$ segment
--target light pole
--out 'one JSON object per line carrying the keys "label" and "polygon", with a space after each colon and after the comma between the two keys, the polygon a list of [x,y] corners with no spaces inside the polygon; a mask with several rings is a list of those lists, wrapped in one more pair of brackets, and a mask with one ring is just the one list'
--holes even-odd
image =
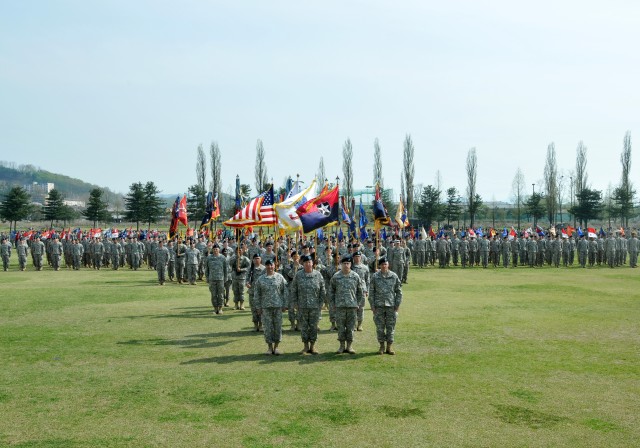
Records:
{"label": "light pole", "polygon": [[[563,221],[562,204],[562,194],[560,191],[558,195],[559,201],[559,206],[561,225]],[[562,183],[564,176],[562,175],[560,179],[560,185],[562,185]]]}
{"label": "light pole", "polygon": [[[573,187],[573,178],[574,177],[570,176],[570,200],[572,210],[574,206]],[[575,213],[572,213],[574,220],[574,229],[575,227]]]}
{"label": "light pole", "polygon": [[532,183],[532,194],[535,195],[535,183]]}

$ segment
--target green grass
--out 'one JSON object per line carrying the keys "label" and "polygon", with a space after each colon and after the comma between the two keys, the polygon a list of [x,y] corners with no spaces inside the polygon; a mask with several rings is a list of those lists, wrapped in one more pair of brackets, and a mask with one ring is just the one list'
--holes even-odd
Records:
{"label": "green grass", "polygon": [[328,332],[328,315],[321,321],[320,356],[301,356],[299,333],[285,332],[282,357],[267,357],[262,336],[252,331],[250,311],[229,311],[220,317],[211,314],[208,289],[204,286],[157,286],[154,271],[16,271],[15,256],[11,272],[0,272],[0,445],[22,447],[132,447],[169,446],[282,447],[334,446],[601,447],[637,446],[640,442],[640,278],[636,269],[440,269],[412,270],[397,325],[396,356],[379,356],[371,312],[366,311],[364,331],[356,333],[356,355],[336,355],[336,334]]}

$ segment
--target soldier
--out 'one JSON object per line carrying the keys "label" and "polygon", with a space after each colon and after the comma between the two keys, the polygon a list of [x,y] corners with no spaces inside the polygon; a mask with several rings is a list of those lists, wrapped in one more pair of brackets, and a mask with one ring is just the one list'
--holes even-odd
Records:
{"label": "soldier", "polygon": [[16,247],[16,251],[18,255],[18,261],[20,270],[23,271],[26,269],[26,264],[27,262],[29,249],[26,242],[25,237],[21,237],[17,243]]}
{"label": "soldier", "polygon": [[222,307],[223,307],[224,287],[228,274],[226,257],[220,254],[220,247],[217,243],[213,245],[213,253],[207,257],[207,262],[205,266],[205,274],[211,294],[211,301],[215,314],[223,314]]}
{"label": "soldier", "polygon": [[395,351],[392,348],[398,311],[402,300],[402,295],[401,282],[394,273],[389,270],[389,264],[387,259],[383,257],[379,261],[380,270],[374,274],[371,280],[369,299],[370,306],[372,310],[376,327],[377,339],[380,345],[378,354],[382,355],[385,351],[385,341],[386,343],[386,353],[390,355],[395,355]]}
{"label": "soldier", "polygon": [[568,267],[569,258],[570,246],[568,236],[564,236],[567,234],[565,233],[564,232],[562,239],[562,262],[564,267]]}
{"label": "soldier", "polygon": [[164,245],[164,241],[161,239],[158,244],[154,258],[156,262],[155,263],[155,267],[157,274],[159,283],[161,286],[165,284],[166,278],[166,271],[170,255],[168,249]]}
{"label": "soldier", "polygon": [[534,234],[529,240],[527,247],[527,252],[529,267],[533,268],[535,265],[537,258],[537,235]]}
{"label": "soldier", "polygon": [[93,246],[93,250],[94,258],[93,256],[94,269],[100,270],[103,263],[103,259],[105,251],[104,244],[96,237]]}
{"label": "soldier", "polygon": [[507,268],[509,267],[511,251],[511,243],[508,239],[508,236],[504,236],[503,241],[500,247],[500,250],[502,254],[503,267]]}
{"label": "soldier", "polygon": [[335,307],[330,303],[328,291],[329,291],[331,278],[339,269],[339,255],[337,251],[334,252],[331,246],[327,246],[326,250],[327,254],[326,258],[327,260],[325,264],[319,269],[325,281],[325,304],[329,312],[329,318],[331,326],[330,331],[337,331],[335,312]]}
{"label": "soldier", "polygon": [[604,246],[606,257],[606,262],[610,268],[614,268],[615,263],[616,247],[616,243],[612,232],[611,232],[605,242]]}
{"label": "soldier", "polygon": [[518,257],[519,253],[520,239],[519,239],[516,234],[510,244],[511,248],[511,264],[512,268],[516,268],[518,264]]}
{"label": "soldier", "polygon": [[282,312],[287,310],[285,293],[286,281],[283,276],[275,271],[274,260],[270,257],[265,263],[266,272],[258,280],[255,284],[254,299],[256,307],[263,321],[264,337],[268,347],[267,355],[279,355],[282,353],[277,349],[282,338]]}
{"label": "soldier", "polygon": [[[299,262],[300,258],[297,251],[293,250],[291,254],[291,262],[282,266],[282,274],[286,281],[288,286],[290,286],[298,271],[302,270],[302,266]],[[288,306],[288,317],[290,324],[290,331],[299,331],[296,313],[294,308],[291,303],[291,298],[292,297],[288,296],[289,301]]]}
{"label": "soldier", "polygon": [[592,267],[595,265],[598,249],[597,241],[592,237],[589,238],[588,248],[588,252],[589,266]]}
{"label": "soldier", "polygon": [[[439,268],[444,268],[446,264],[446,260],[447,248],[448,244],[443,233],[437,241],[437,257],[439,264]],[[391,257],[386,258],[389,260]]]}
{"label": "soldier", "polygon": [[9,242],[7,238],[2,238],[2,242],[0,246],[0,251],[3,263],[3,271],[7,271],[9,267],[12,247],[11,243]]}
{"label": "soldier", "polygon": [[259,253],[255,253],[252,258],[253,263],[248,276],[246,285],[248,289],[249,303],[252,313],[252,320],[256,331],[262,330],[262,321],[254,300],[254,289],[252,286],[266,271],[265,266],[261,264],[261,256]]}
{"label": "soldier", "polygon": [[466,269],[468,265],[469,261],[469,242],[467,239],[467,235],[463,233],[459,246],[459,251],[462,268]]}
{"label": "soldier", "polygon": [[304,345],[301,355],[307,353],[314,355],[318,354],[315,348],[318,334],[318,326],[321,310],[326,293],[324,280],[321,273],[313,268],[313,258],[309,255],[303,255],[301,258],[303,270],[297,272],[289,288],[290,300],[290,306],[292,306],[297,310],[301,333],[301,337]]}
{"label": "soldier", "polygon": [[84,248],[82,244],[75,238],[72,245],[72,262],[74,270],[79,270],[82,263],[82,259],[84,252]]}
{"label": "soldier", "polygon": [[[451,251],[453,264],[456,268],[458,266],[459,256],[459,251],[460,239],[458,235],[459,234],[455,234],[453,239],[451,241]],[[405,282],[403,281],[403,283],[407,283]]]}
{"label": "soldier", "polygon": [[481,264],[484,269],[488,267],[489,258],[490,243],[488,239],[486,233],[478,242],[478,248],[480,256]]}
{"label": "soldier", "polygon": [[186,252],[186,257],[187,279],[191,285],[195,285],[197,273],[200,261],[200,251],[196,247],[195,241],[192,241],[190,247]]}
{"label": "soldier", "polygon": [[244,294],[246,281],[248,272],[251,267],[251,262],[244,254],[246,251],[246,247],[243,243],[236,251],[229,261],[229,265],[231,268],[232,285],[234,305],[236,310],[244,310]]}
{"label": "soldier", "polygon": [[228,246],[221,249],[221,253],[225,258],[226,262],[227,278],[224,284],[224,307],[228,307],[228,303],[230,295],[230,290],[232,283],[231,269],[229,263],[229,257],[231,249],[229,246],[223,243],[223,246]]}
{"label": "soldier", "polygon": [[[175,254],[176,274],[177,280],[179,284],[186,280],[185,268],[186,264],[186,256],[187,246],[183,243],[181,238],[178,238],[177,243],[175,247]],[[151,259],[153,260],[153,256]]]}
{"label": "soldier", "polygon": [[477,261],[478,247],[478,242],[476,237],[472,236],[470,236],[469,243],[469,266],[472,267],[475,265],[477,266],[478,265]]}
{"label": "soldier", "polygon": [[339,354],[346,352],[352,354],[356,354],[352,347],[357,314],[357,308],[363,299],[364,291],[362,281],[356,272],[351,271],[351,256],[346,256],[341,259],[341,270],[334,274],[330,282],[329,295],[331,304],[336,308],[336,323],[338,330],[338,338],[340,346],[337,352]]}
{"label": "soldier", "polygon": [[33,264],[37,271],[42,271],[42,257],[45,250],[44,244],[38,236],[31,242],[31,252]]}
{"label": "soldier", "polygon": [[[407,245],[407,244],[406,240],[402,240],[401,246],[405,251],[405,262],[403,271],[403,275],[401,279],[402,283],[406,284],[407,282],[408,274],[411,262],[411,251]],[[366,259],[362,262],[366,264]]]}
{"label": "soldier", "polygon": [[552,259],[553,265],[557,268],[559,267],[561,255],[562,253],[562,243],[560,239],[560,235],[558,234],[557,234],[551,244]]}
{"label": "soldier", "polygon": [[528,262],[528,256],[527,252],[529,241],[529,237],[528,233],[525,232],[524,238],[520,242],[520,252],[519,256],[520,264],[521,266],[525,266]]}
{"label": "soldier", "polygon": [[598,238],[597,243],[597,263],[599,267],[601,264],[606,262],[605,255],[605,236],[601,234],[600,238]]}
{"label": "soldier", "polygon": [[426,245],[421,234],[418,234],[418,238],[414,243],[414,251],[416,259],[416,263],[419,268],[424,268],[425,262],[425,255]]}
{"label": "soldier", "polygon": [[[141,259],[144,252],[144,245],[135,240],[130,239],[128,246],[129,254],[129,261],[131,269],[136,270],[140,267]],[[172,250],[170,247],[171,241],[168,245],[168,250]]]}
{"label": "soldier", "polygon": [[639,241],[636,232],[632,232],[631,237],[627,243],[627,248],[629,256],[629,264],[631,268],[636,268],[637,266],[638,251],[639,247]]}
{"label": "soldier", "polygon": [[113,238],[111,248],[111,257],[112,269],[114,270],[118,270],[120,265],[120,259],[122,251],[122,249],[119,243],[116,238]]}
{"label": "soldier", "polygon": [[357,251],[352,254],[352,264],[351,269],[358,274],[361,279],[363,283],[364,288],[364,292],[362,300],[358,305],[357,316],[357,322],[356,331],[361,331],[364,329],[362,327],[364,311],[365,302],[368,291],[370,279],[370,272],[368,267],[361,260],[362,256],[360,252]]}
{"label": "soldier", "polygon": [[60,258],[62,254],[63,249],[62,245],[56,236],[50,244],[51,258],[51,264],[55,271],[58,271],[60,267]]}
{"label": "soldier", "polygon": [[584,235],[581,235],[577,246],[578,250],[578,257],[579,265],[583,268],[587,267],[586,266],[587,259],[588,253],[588,243],[585,239]]}
{"label": "soldier", "polygon": [[207,243],[202,236],[198,238],[198,242],[195,246],[200,253],[198,268],[198,279],[202,282],[204,275],[204,266],[208,255],[207,251],[208,247]]}

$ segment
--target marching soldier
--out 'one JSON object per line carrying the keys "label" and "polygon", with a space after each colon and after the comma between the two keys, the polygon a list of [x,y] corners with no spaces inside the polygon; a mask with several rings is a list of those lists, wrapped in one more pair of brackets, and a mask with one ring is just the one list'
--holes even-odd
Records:
{"label": "marching soldier", "polygon": [[305,255],[301,258],[303,270],[299,271],[294,278],[289,290],[292,306],[297,310],[301,333],[301,336],[304,346],[301,354],[308,353],[314,355],[319,354],[315,348],[318,334],[318,326],[321,310],[326,293],[324,280],[320,272],[313,269],[313,258],[309,255]]}
{"label": "marching soldier", "polygon": [[352,347],[357,315],[357,309],[363,298],[364,292],[362,281],[356,272],[351,271],[351,256],[346,256],[341,259],[341,270],[337,272],[331,279],[329,293],[330,301],[336,310],[336,323],[338,330],[338,338],[340,346],[337,352],[339,354],[346,352],[352,354],[356,354]]}
{"label": "marching soldier", "polygon": [[374,274],[371,280],[369,299],[370,306],[372,310],[376,327],[377,338],[380,345],[378,354],[386,353],[390,355],[396,355],[392,347],[394,342],[395,328],[397,316],[402,299],[402,294],[401,283],[398,277],[393,272],[389,270],[389,264],[387,259],[383,257],[379,261],[380,270]]}
{"label": "marching soldier", "polygon": [[257,310],[263,321],[264,337],[268,347],[267,355],[279,355],[282,353],[277,349],[282,338],[282,312],[287,310],[287,306],[285,292],[286,281],[280,273],[275,272],[274,260],[270,257],[265,264],[266,272],[258,280],[255,284],[254,299]]}
{"label": "marching soldier", "polygon": [[222,310],[224,297],[224,284],[227,279],[227,264],[226,257],[220,254],[220,248],[217,243],[213,245],[213,253],[207,257],[207,262],[205,266],[205,275],[208,282],[211,295],[211,301],[215,314],[223,314]]}

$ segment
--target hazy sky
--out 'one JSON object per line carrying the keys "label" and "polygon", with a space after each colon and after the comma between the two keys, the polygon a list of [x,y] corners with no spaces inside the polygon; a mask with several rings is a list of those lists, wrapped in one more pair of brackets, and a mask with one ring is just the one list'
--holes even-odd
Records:
{"label": "hazy sky", "polygon": [[[196,147],[217,141],[222,151],[223,184],[226,192],[237,176],[254,187],[255,146],[258,138],[264,142],[269,177],[279,186],[289,174],[310,182],[323,155],[328,178],[342,176],[342,145],[350,137],[354,150],[354,188],[372,184],[374,138],[381,143],[385,184],[398,190],[402,168],[402,143],[408,133],[415,144],[415,184],[432,184],[439,169],[444,187],[455,186],[463,192],[466,186],[465,158],[470,147],[478,148],[478,191],[486,201],[508,199],[517,167],[523,170],[529,191],[532,183],[541,184],[547,145],[555,141],[559,170],[574,170],[576,146],[581,139],[588,148],[588,174],[591,186],[603,190],[619,181],[621,144],[626,131],[631,131],[632,139],[640,137],[640,3],[633,1],[542,1],[529,3],[508,1],[319,1],[28,1],[0,0],[0,160],[33,165],[125,192],[132,182],[153,180],[164,193],[182,193],[195,182]],[[633,152],[632,181],[640,183],[638,151]]]}

